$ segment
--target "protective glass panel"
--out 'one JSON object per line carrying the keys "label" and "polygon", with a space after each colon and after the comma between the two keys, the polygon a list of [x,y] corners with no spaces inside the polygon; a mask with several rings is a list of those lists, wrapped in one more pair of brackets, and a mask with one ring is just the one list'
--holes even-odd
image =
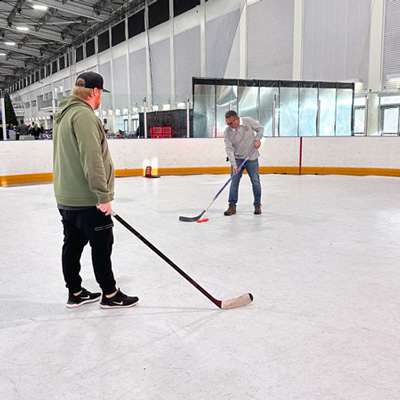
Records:
{"label": "protective glass panel", "polygon": [[194,105],[193,133],[193,137],[215,137],[215,85],[194,85],[194,96],[195,100]]}
{"label": "protective glass panel", "polygon": [[336,89],[324,89],[320,89],[319,95],[320,103],[320,129],[319,136],[335,136],[335,114],[336,112],[335,105]]}
{"label": "protective glass panel", "polygon": [[353,100],[353,93],[351,89],[337,89],[337,95],[336,118],[336,136],[351,136],[351,124]]}
{"label": "protective glass panel", "polygon": [[299,120],[299,136],[316,136],[317,121],[318,101],[318,88],[300,88]]}
{"label": "protective glass panel", "polygon": [[[264,87],[260,87],[260,98],[259,123],[264,126],[264,136],[278,136],[278,126],[276,116],[276,110],[279,104],[279,89],[275,87],[274,88]],[[275,107],[275,117],[274,115],[274,106]],[[276,121],[273,121],[274,116]],[[273,134],[273,129],[276,131]]]}
{"label": "protective glass panel", "polygon": [[390,108],[384,108],[383,111],[383,134],[397,134],[398,132],[399,120],[399,108],[397,107],[392,107]]}
{"label": "protective glass panel", "polygon": [[216,85],[216,113],[217,111],[216,120],[217,125],[215,128],[214,137],[223,137],[223,134],[226,127],[225,118],[225,114],[228,110],[232,110],[237,111],[237,86]]}
{"label": "protective glass panel", "polygon": [[381,99],[381,105],[399,104],[400,104],[400,96],[382,96]]}
{"label": "protective glass panel", "polygon": [[246,117],[250,117],[257,121],[259,121],[258,103],[259,89],[258,87],[251,87],[239,86],[238,90],[239,108],[239,115]]}
{"label": "protective glass panel", "polygon": [[365,125],[365,107],[355,108],[354,119],[354,132],[357,133],[364,133]]}
{"label": "protective glass panel", "polygon": [[287,88],[281,87],[280,96],[280,106],[279,129],[279,136],[298,136],[298,102],[299,98],[298,94],[299,92],[298,88]]}

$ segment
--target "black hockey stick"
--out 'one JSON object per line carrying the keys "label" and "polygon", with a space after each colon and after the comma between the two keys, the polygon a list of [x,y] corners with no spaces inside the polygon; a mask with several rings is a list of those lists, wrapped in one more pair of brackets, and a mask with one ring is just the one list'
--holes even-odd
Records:
{"label": "black hockey stick", "polygon": [[[213,199],[206,209],[203,210],[198,216],[192,217],[179,216],[179,220],[183,222],[194,222],[200,219],[214,202],[221,193],[233,178],[236,174],[232,174],[231,176],[214,197]],[[254,148],[251,152],[244,160],[240,165],[236,173],[240,172],[243,166],[248,160],[253,153],[258,149]]]}
{"label": "black hockey stick", "polygon": [[248,293],[233,299],[221,301],[216,299],[203,288],[182,270],[173,262],[152,244],[131,226],[112,210],[112,216],[124,226],[165,261],[180,274],[194,286],[204,295],[210,300],[218,307],[221,309],[235,308],[246,305],[252,302],[253,298],[252,294]]}

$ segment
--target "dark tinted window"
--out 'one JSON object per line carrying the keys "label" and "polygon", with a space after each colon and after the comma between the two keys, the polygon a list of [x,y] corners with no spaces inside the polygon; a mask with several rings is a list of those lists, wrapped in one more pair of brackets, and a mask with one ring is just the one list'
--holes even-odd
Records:
{"label": "dark tinted window", "polygon": [[98,36],[98,52],[101,52],[109,48],[110,47],[109,32],[108,30]]}
{"label": "dark tinted window", "polygon": [[58,63],[56,59],[52,64],[52,72],[53,74],[58,71]]}
{"label": "dark tinted window", "polygon": [[87,57],[91,56],[95,54],[95,47],[94,38],[86,43],[86,57]]}
{"label": "dark tinted window", "polygon": [[65,58],[63,55],[60,59],[59,57],[59,69],[61,70],[65,68]]}
{"label": "dark tinted window", "polygon": [[125,20],[121,22],[113,27],[112,27],[111,31],[112,35],[112,46],[114,46],[124,41],[125,41]]}
{"label": "dark tinted window", "polygon": [[81,47],[76,48],[76,62],[78,62],[82,60],[83,60],[83,46],[79,46]]}
{"label": "dark tinted window", "polygon": [[145,31],[144,10],[142,10],[128,18],[128,34],[129,38],[133,37]]}
{"label": "dark tinted window", "polygon": [[51,66],[49,63],[46,67],[46,76],[49,76],[51,73]]}
{"label": "dark tinted window", "polygon": [[177,16],[199,5],[200,5],[200,0],[173,0],[174,2],[174,16]]}
{"label": "dark tinted window", "polygon": [[149,28],[152,28],[160,24],[169,20],[169,0],[159,0],[154,3],[148,7],[149,23]]}

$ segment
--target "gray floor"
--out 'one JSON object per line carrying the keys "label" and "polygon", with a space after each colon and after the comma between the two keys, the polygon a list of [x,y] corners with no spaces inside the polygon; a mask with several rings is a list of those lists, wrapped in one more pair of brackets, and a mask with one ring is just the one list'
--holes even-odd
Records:
{"label": "gray floor", "polygon": [[[72,310],[65,308],[66,294],[60,270],[61,226],[50,185],[0,188],[1,226],[1,262],[0,397],[7,400],[72,399],[199,400],[391,400],[400,398],[400,273],[399,269],[400,217],[400,179],[384,177],[308,176],[263,175],[263,216],[253,216],[251,189],[247,175],[243,177],[237,216],[223,217],[228,191],[223,192],[205,215],[210,222],[200,224],[178,222],[179,215],[194,216],[206,207],[227,179],[227,175],[167,176],[159,179],[127,178],[117,180],[114,209],[151,242],[218,299],[229,299],[251,291],[255,301],[249,306],[232,310],[220,310],[126,229],[115,221],[114,270],[122,291],[141,297],[136,308],[121,310],[101,310],[97,303]],[[87,248],[83,258],[83,281],[89,290],[97,290]]]}

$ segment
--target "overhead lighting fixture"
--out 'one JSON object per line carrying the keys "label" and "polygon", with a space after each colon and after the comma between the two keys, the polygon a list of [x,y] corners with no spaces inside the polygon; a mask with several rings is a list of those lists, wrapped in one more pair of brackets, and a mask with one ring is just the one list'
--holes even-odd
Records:
{"label": "overhead lighting fixture", "polygon": [[19,31],[29,31],[29,27],[23,26],[19,26],[15,28]]}
{"label": "overhead lighting fixture", "polygon": [[0,56],[6,56],[6,53],[2,52],[0,52]]}
{"label": "overhead lighting fixture", "polygon": [[33,7],[33,9],[42,11],[46,11],[48,8],[48,6],[38,4],[34,4]]}
{"label": "overhead lighting fixture", "polygon": [[7,41],[6,40],[5,45],[10,46],[15,46],[16,43],[15,42]]}

